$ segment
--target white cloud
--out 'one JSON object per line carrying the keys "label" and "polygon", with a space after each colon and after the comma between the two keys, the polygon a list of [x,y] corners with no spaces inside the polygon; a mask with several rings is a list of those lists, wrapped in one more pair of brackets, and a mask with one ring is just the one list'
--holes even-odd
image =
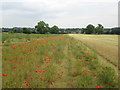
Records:
{"label": "white cloud", "polygon": [[51,26],[55,24],[59,26],[60,27],[84,27],[88,24],[91,23],[95,25],[99,23],[103,23],[106,27],[112,27],[117,26],[117,22],[118,18],[117,19],[118,12],[117,2],[120,0],[19,0],[2,0],[3,7],[2,12],[3,18],[2,16],[3,22],[3,26],[6,27],[21,26],[25,26],[34,27],[37,22],[41,20],[44,20],[51,25]]}

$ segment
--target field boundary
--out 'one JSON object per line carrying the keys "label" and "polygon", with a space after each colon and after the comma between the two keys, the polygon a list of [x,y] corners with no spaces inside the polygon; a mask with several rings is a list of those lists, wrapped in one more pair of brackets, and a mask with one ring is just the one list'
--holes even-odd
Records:
{"label": "field boundary", "polygon": [[[91,47],[83,42],[83,41],[81,41],[81,40],[76,38],[75,39],[79,40],[83,44],[87,47],[98,54],[98,55],[105,59],[108,63],[112,64],[113,66],[117,68],[119,66],[111,62],[109,59],[100,54],[99,52],[96,51],[95,49],[92,48]],[[120,71],[120,68],[117,69]],[[71,38],[72,36],[69,35]],[[73,37],[74,38],[74,37]]]}

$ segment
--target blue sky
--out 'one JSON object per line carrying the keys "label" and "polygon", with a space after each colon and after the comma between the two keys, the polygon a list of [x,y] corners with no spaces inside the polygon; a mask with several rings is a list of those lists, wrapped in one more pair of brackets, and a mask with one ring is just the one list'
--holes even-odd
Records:
{"label": "blue sky", "polygon": [[1,2],[0,0],[1,5],[0,13],[0,19],[2,20],[0,23],[1,26],[4,27],[34,27],[37,23],[38,22],[42,20],[49,24],[51,28],[51,26],[56,25],[60,27],[60,28],[75,27],[85,27],[89,24],[92,24],[96,26],[97,24],[101,24],[105,27],[114,27],[118,26],[118,1],[120,0],[19,0],[2,0]]}

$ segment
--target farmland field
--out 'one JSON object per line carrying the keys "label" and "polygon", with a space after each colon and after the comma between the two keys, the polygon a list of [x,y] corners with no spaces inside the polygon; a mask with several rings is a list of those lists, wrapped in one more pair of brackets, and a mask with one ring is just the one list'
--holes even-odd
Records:
{"label": "farmland field", "polygon": [[110,61],[113,65],[118,66],[118,35],[89,35],[75,34],[71,34],[69,35],[77,39],[78,39],[84,43],[91,48],[98,52],[100,55],[108,60],[109,60],[109,63]]}
{"label": "farmland field", "polygon": [[[3,33],[2,38],[2,43],[1,47],[2,53],[2,87],[5,88],[117,88],[118,86],[118,74],[114,68],[108,62],[104,62],[104,64],[101,63],[101,59],[97,53],[86,46],[83,42],[83,37],[87,38],[85,37],[87,36],[77,36],[72,35],[56,34],[29,34],[31,35],[23,34],[15,34]],[[111,41],[112,39],[113,51],[115,48],[115,51],[118,44],[114,39],[114,38],[110,38]],[[117,59],[113,56],[114,57],[110,56],[112,57],[111,62],[117,64]],[[106,38],[106,42],[105,40],[100,40],[104,42],[109,43],[111,43]],[[76,39],[76,37],[81,37],[82,42],[78,39]],[[85,42],[89,42],[91,46],[91,42],[85,40]],[[106,56],[104,53],[104,56],[108,57],[106,53]],[[74,39],[73,36],[75,37]]]}

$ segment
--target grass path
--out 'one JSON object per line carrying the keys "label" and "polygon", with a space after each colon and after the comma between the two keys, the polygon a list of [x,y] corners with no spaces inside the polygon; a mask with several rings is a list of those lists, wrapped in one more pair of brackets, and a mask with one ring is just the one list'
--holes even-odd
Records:
{"label": "grass path", "polygon": [[[68,44],[65,46],[64,47],[64,52],[65,58],[63,58],[62,62],[59,66],[58,71],[60,69],[61,76],[62,76],[60,80],[57,82],[59,84],[55,87],[62,88],[60,87],[66,88],[70,86],[68,86],[68,82],[69,78],[68,80],[69,77],[67,75],[68,71],[67,67],[68,65],[67,64],[68,60],[67,62],[68,52]],[[68,41],[66,42],[68,43]]]}
{"label": "grass path", "polygon": [[58,78],[60,79],[56,80],[56,82],[53,86],[57,88],[62,88],[60,87],[65,88],[69,88],[70,86],[70,82],[71,78],[70,80],[71,76],[69,76],[69,73],[71,69],[70,65],[71,61],[69,61],[70,59],[69,55],[70,56],[72,55],[68,54],[69,52],[68,48],[70,43],[70,41],[66,40],[66,45],[64,47],[64,51],[63,52],[65,57],[62,59],[61,63],[57,64],[56,63],[56,67],[58,72],[59,77]]}

